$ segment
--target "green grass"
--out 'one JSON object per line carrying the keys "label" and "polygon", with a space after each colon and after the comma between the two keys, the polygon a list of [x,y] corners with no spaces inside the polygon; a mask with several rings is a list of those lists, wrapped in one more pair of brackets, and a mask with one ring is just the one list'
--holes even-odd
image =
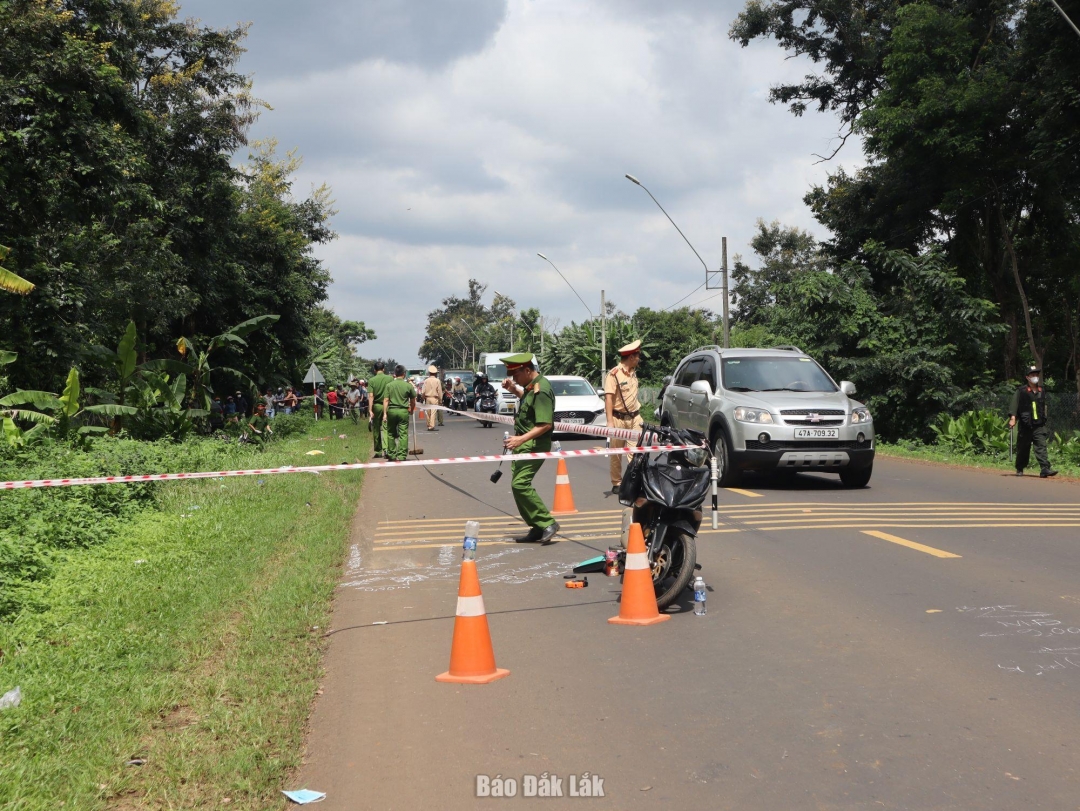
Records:
{"label": "green grass", "polygon": [[[0,625],[0,693],[20,684],[24,697],[20,707],[0,712],[0,807],[7,809],[89,809],[194,808],[220,805],[228,797],[232,808],[280,807],[288,774],[299,765],[304,727],[320,674],[321,634],[328,621],[332,595],[348,545],[349,523],[360,493],[361,472],[287,475],[172,483],[157,493],[156,506],[125,523],[120,534],[101,546],[66,551],[41,589],[41,609]],[[320,423],[313,436],[284,439],[259,456],[256,466],[319,464],[366,459],[371,447],[365,425]],[[143,767],[123,765],[135,756],[147,760]],[[310,449],[324,450],[325,456],[305,456]]]}
{"label": "green grass", "polygon": [[[982,454],[960,454],[938,445],[925,445],[908,441],[903,441],[896,443],[878,442],[876,446],[877,453],[884,456],[933,461],[982,469],[989,469],[1010,472],[1016,470],[1013,461],[1006,456],[998,457]],[[1080,477],[1080,466],[1069,463],[1057,456],[1051,447],[1050,454],[1051,465],[1063,476]],[[1038,475],[1038,466],[1032,453],[1031,464],[1026,471],[1030,475]]]}

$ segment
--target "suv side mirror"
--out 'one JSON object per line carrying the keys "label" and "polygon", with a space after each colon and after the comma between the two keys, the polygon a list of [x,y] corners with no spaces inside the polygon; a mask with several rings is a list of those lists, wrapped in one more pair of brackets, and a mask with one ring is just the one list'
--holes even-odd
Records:
{"label": "suv side mirror", "polygon": [[702,393],[708,396],[712,396],[713,393],[712,388],[708,381],[704,380],[696,380],[691,385],[689,390],[693,393]]}
{"label": "suv side mirror", "polygon": [[840,388],[843,393],[848,396],[853,396],[856,392],[856,387],[852,382],[848,381],[841,381]]}

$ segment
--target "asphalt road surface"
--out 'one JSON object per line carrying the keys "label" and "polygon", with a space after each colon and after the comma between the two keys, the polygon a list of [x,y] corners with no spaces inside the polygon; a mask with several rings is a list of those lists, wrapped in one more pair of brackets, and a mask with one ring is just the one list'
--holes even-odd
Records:
{"label": "asphalt road surface", "polygon": [[[688,593],[670,622],[647,628],[614,627],[605,621],[618,612],[619,579],[590,575],[588,589],[566,590],[563,577],[576,562],[601,553],[620,538],[622,510],[607,489],[607,458],[572,460],[569,471],[578,513],[561,519],[561,542],[544,547],[500,541],[519,527],[506,476],[492,485],[487,464],[370,472],[353,531],[353,551],[338,593],[323,688],[313,718],[299,786],[328,792],[323,809],[458,809],[517,807],[756,809],[1080,809],[1080,551],[1080,488],[1075,484],[879,459],[868,489],[842,490],[835,476],[801,474],[790,480],[746,477],[743,489],[721,491],[721,529],[700,536],[697,555],[710,590],[707,616],[694,616]],[[498,667],[511,669],[510,677],[482,687],[435,683],[449,661],[464,521],[481,519],[479,569]],[[503,431],[454,416],[439,433],[419,432],[424,458],[498,452]],[[523,799],[525,775],[559,776],[568,795],[570,777],[602,777],[603,798]],[[477,775],[516,779],[516,798],[477,799]],[[556,463],[547,462],[537,480],[541,496],[552,498]],[[596,445],[591,439],[563,442],[568,448]]]}

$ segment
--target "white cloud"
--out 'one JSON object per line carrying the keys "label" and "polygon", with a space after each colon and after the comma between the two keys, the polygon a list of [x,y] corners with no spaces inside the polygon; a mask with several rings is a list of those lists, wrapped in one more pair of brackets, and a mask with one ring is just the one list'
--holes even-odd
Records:
{"label": "white cloud", "polygon": [[[703,282],[704,269],[647,195],[622,177],[630,171],[651,189],[713,269],[719,265],[721,235],[729,237],[729,255],[746,252],[756,218],[776,219],[821,233],[801,200],[812,183],[820,183],[835,165],[814,165],[813,153],[830,153],[836,125],[832,117],[809,114],[799,119],[767,101],[768,86],[808,71],[767,43],[743,49],[727,39],[727,29],[741,2],[622,3],[611,0],[511,1],[493,31],[490,5],[477,18],[471,46],[440,68],[409,57],[409,49],[386,46],[356,59],[330,59],[333,69],[282,71],[256,83],[256,93],[275,106],[257,125],[255,136],[275,134],[285,147],[298,146],[306,161],[297,187],[329,182],[341,213],[334,222],[342,238],[320,251],[336,279],[329,302],[342,317],[362,319],[381,336],[364,351],[412,363],[430,311],[447,295],[463,293],[471,276],[566,323],[586,315],[581,303],[536,252],[550,256],[596,311],[601,287],[623,310],[670,305]],[[259,52],[259,11],[249,47]],[[849,143],[842,158],[858,161],[857,144]],[[219,14],[243,0],[218,0]]]}

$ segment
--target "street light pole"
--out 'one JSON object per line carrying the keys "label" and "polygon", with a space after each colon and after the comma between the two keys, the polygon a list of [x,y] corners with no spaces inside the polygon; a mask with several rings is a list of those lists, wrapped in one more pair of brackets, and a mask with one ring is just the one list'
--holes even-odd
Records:
{"label": "street light pole", "polygon": [[606,316],[605,290],[601,290],[601,302],[600,306],[601,314],[601,365],[600,384],[604,384],[604,376],[606,373]]}
{"label": "street light pole", "polygon": [[[708,279],[709,271],[707,265],[682,231],[651,192],[635,177],[629,174],[624,174],[627,179],[644,190],[665,215],[697,257],[702,264],[706,272],[706,283]],[[724,348],[728,347],[729,326],[728,317],[728,290],[726,266],[726,258],[723,266],[722,287],[724,303],[723,316]]]}

